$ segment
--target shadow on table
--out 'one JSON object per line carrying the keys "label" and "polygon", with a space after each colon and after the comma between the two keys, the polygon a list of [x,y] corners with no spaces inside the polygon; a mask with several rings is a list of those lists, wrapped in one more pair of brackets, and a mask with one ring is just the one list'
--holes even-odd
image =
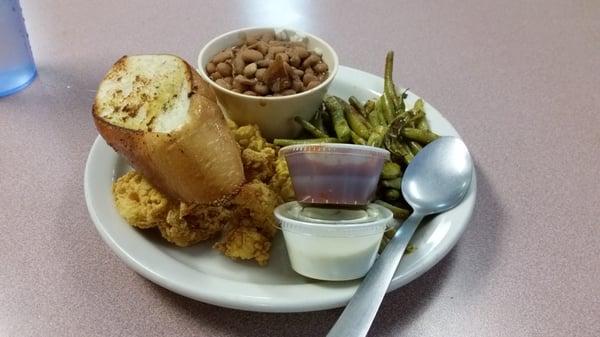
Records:
{"label": "shadow on table", "polygon": [[[478,292],[486,278],[498,249],[496,242],[500,228],[496,225],[503,217],[498,199],[483,172],[478,172],[478,194],[476,207],[471,222],[459,244],[443,259],[429,271],[409,284],[387,295],[382,304],[369,336],[396,336],[411,325],[427,308],[439,293],[455,264],[456,256],[461,256],[461,271],[470,275],[462,275],[460,279],[470,279],[469,283],[460,295],[469,296]],[[342,309],[336,309],[303,313],[256,313],[223,308],[199,302],[171,292],[148,281],[160,296],[164,297],[165,302],[170,303],[184,314],[197,320],[199,326],[209,326],[216,330],[223,331],[226,335],[241,336],[325,336],[341,313]]]}

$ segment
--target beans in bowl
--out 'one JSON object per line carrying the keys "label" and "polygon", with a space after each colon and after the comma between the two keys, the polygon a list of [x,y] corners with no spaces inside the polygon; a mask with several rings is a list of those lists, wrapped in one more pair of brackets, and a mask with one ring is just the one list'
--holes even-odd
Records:
{"label": "beans in bowl", "polygon": [[305,42],[301,41],[291,41],[277,38],[274,33],[270,32],[256,36],[250,36],[236,45],[225,49],[214,56],[206,66],[206,71],[210,78],[220,86],[238,93],[255,96],[284,96],[304,92],[317,86],[329,76],[329,67],[322,59],[321,55],[315,51],[309,51]]}

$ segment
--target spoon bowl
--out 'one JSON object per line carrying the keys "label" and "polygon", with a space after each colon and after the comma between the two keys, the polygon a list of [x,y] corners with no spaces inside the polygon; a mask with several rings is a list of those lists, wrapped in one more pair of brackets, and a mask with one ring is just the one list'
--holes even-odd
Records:
{"label": "spoon bowl", "polygon": [[[405,199],[416,212],[430,214],[443,212],[455,206],[463,199],[469,188],[473,168],[473,164],[467,148],[459,138],[453,137],[442,137],[429,146],[424,147],[420,153],[415,157],[404,173],[402,184],[402,192]],[[433,165],[431,163],[444,163]]]}

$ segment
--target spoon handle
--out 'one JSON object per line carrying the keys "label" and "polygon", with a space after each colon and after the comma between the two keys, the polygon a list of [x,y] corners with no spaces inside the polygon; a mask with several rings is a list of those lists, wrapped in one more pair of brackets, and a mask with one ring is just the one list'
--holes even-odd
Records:
{"label": "spoon handle", "polygon": [[408,244],[423,216],[413,212],[403,223],[374,264],[364,279],[337,321],[327,335],[329,337],[362,337],[366,335],[376,315],[382,300],[385,295],[399,263]]}

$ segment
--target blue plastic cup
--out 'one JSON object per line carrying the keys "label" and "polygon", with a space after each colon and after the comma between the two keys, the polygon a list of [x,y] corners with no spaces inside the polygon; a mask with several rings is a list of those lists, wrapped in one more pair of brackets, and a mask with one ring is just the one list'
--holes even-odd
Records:
{"label": "blue plastic cup", "polygon": [[21,8],[18,0],[0,0],[0,97],[12,94],[26,87],[32,82],[36,75],[36,69],[32,54]]}

